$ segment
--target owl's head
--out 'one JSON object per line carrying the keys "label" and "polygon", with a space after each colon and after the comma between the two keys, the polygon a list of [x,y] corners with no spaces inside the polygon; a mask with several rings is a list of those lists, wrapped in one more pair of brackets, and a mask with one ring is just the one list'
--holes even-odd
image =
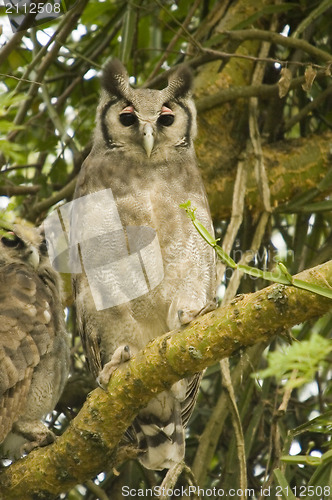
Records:
{"label": "owl's head", "polygon": [[42,226],[37,228],[21,224],[14,224],[0,223],[0,273],[2,267],[7,265],[18,264],[22,265],[27,269],[31,270],[36,273],[49,288],[58,292],[61,288],[61,281],[59,275],[51,266],[49,259],[47,247],[44,235],[44,231]]}
{"label": "owl's head", "polygon": [[144,154],[145,158],[152,158],[156,155],[168,158],[167,157],[174,148],[181,150],[192,147],[192,142],[196,135],[196,109],[191,95],[192,75],[190,69],[184,64],[171,74],[168,82],[168,86],[161,90],[143,89],[135,89],[130,86],[128,74],[119,60],[112,60],[105,65],[101,79],[102,93],[97,115],[97,128],[95,140],[108,149],[120,148],[133,154]]}
{"label": "owl's head", "polygon": [[14,224],[12,225],[2,225],[0,233],[0,255],[1,265],[20,262],[33,268],[37,269],[40,263],[40,249],[42,245],[42,236],[36,229],[31,227]]}

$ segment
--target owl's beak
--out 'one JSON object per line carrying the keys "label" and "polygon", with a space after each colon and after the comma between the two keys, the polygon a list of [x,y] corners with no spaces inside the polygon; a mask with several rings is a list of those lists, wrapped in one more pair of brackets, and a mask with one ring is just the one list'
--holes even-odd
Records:
{"label": "owl's beak", "polygon": [[150,123],[146,123],[143,128],[143,145],[148,157],[150,157],[154,144],[154,137],[153,128],[151,124]]}
{"label": "owl's beak", "polygon": [[31,246],[31,248],[30,252],[28,256],[28,260],[31,266],[35,269],[37,269],[39,265],[40,259],[38,251],[34,246]]}

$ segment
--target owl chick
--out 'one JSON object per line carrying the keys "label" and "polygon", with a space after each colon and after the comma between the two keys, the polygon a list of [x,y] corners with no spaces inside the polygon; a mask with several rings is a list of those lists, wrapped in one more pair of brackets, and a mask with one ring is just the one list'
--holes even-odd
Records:
{"label": "owl chick", "polygon": [[[196,135],[196,109],[191,96],[192,74],[184,65],[171,75],[167,87],[162,90],[132,89],[127,72],[118,60],[113,60],[105,66],[101,81],[101,98],[97,111],[95,135],[92,150],[83,165],[76,185],[75,198],[82,203],[71,219],[71,243],[80,242],[80,257],[84,272],[74,275],[73,281],[79,329],[90,368],[101,384],[105,385],[116,366],[146,346],[152,339],[187,323],[214,304],[215,290],[215,269],[214,252],[199,235],[179,205],[189,199],[196,208],[197,217],[213,235],[213,227],[205,191],[196,163],[193,141]],[[130,429],[130,434],[135,435],[140,451],[139,460],[147,468],[158,470],[170,468],[184,458],[184,430],[195,404],[200,379],[198,375],[180,381],[154,398],[138,415]]]}
{"label": "owl chick", "polygon": [[11,230],[1,228],[0,237],[0,413],[0,457],[14,459],[35,447],[48,444],[54,440],[54,435],[41,421],[42,417],[53,410],[59,398],[67,378],[69,365],[69,350],[60,295],[60,283],[58,275],[50,266],[47,256],[47,250],[42,237],[38,230],[29,227],[14,225]]}

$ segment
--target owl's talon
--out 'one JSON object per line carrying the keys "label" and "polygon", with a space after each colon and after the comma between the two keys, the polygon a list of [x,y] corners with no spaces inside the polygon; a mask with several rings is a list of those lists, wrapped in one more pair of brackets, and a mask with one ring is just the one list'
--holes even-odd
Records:
{"label": "owl's talon", "polygon": [[179,310],[178,311],[178,318],[180,322],[181,326],[190,323],[197,315],[197,311],[186,311],[181,309]]}
{"label": "owl's talon", "polygon": [[217,303],[215,299],[214,301],[210,301],[206,304],[199,310],[187,310],[179,309],[178,312],[178,318],[180,322],[181,325],[185,325],[189,323],[198,317],[205,314],[206,313],[216,309],[217,305]]}
{"label": "owl's talon", "polygon": [[198,312],[197,316],[200,316],[212,311],[216,309],[218,305],[218,302],[216,297],[212,300],[206,303],[204,307]]}
{"label": "owl's talon", "polygon": [[27,454],[34,449],[39,447],[43,447],[51,444],[55,441],[56,437],[52,431],[48,430],[45,434],[41,434],[37,436],[35,436],[35,440],[34,441],[30,441],[24,444],[21,448],[21,454]]}
{"label": "owl's talon", "polygon": [[113,354],[111,361],[105,364],[105,365],[99,374],[97,378],[97,383],[102,389],[106,390],[110,379],[114,371],[123,363],[129,360],[131,356],[130,349],[131,348],[127,345],[121,346],[117,348]]}
{"label": "owl's talon", "polygon": [[22,420],[15,423],[13,427],[13,433],[16,435],[21,436],[26,442],[20,446],[19,451],[20,456],[30,453],[30,451],[36,448],[46,446],[54,442],[56,438],[55,434],[45,425],[39,421],[26,421]]}

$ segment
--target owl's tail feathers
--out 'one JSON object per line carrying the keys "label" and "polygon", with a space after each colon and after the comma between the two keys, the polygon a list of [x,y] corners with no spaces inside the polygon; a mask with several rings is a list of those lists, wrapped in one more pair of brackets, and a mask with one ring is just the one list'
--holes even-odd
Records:
{"label": "owl's tail feathers", "polygon": [[162,420],[152,413],[148,414],[143,410],[143,414],[139,414],[133,424],[139,449],[143,452],[138,456],[139,460],[144,467],[154,470],[162,470],[165,468],[170,468],[184,459],[185,449],[185,445],[184,430],[181,417],[181,410],[179,402],[172,398],[172,411],[167,420]]}

